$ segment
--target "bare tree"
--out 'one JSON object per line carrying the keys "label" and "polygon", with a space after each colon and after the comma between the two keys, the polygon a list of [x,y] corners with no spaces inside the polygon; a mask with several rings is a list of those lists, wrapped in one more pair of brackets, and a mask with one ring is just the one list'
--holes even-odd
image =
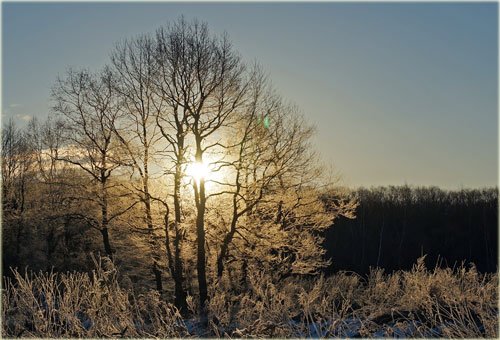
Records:
{"label": "bare tree", "polygon": [[[212,171],[228,171],[232,180],[216,183],[220,189],[207,193],[206,184],[215,180],[202,177],[192,180],[196,213],[197,274],[198,278],[200,313],[204,314],[204,305],[207,298],[206,240],[207,200],[221,196],[231,197],[232,215],[229,219],[229,229],[221,241],[217,262],[217,276],[221,276],[231,242],[236,234],[244,238],[238,226],[241,218],[250,214],[259,207],[262,214],[269,207],[283,215],[276,224],[285,223],[298,225],[310,216],[299,216],[300,207],[315,205],[319,207],[310,211],[316,213],[315,230],[329,225],[333,218],[323,208],[317,199],[319,194],[318,187],[314,182],[318,177],[317,164],[308,144],[313,131],[297,115],[294,108],[285,104],[268,88],[265,78],[257,67],[249,70],[235,52],[226,36],[211,37],[206,24],[195,21],[188,23],[182,18],[172,26],[157,31],[159,64],[162,80],[159,87],[167,108],[157,118],[162,134],[170,145],[174,167],[174,207],[176,219],[176,239],[179,235],[177,224],[181,222],[179,190],[185,164],[212,162]],[[317,262],[316,268],[324,263],[320,259],[321,252],[316,246]],[[257,230],[251,227],[252,220],[248,217],[242,228]],[[320,244],[311,230],[309,244]],[[218,200],[214,205],[220,204],[224,200]],[[294,253],[299,252],[299,244]],[[311,259],[302,262],[312,263]],[[300,261],[294,262],[297,268]],[[292,228],[287,228],[290,235]]]}
{"label": "bare tree", "polygon": [[120,98],[120,119],[114,121],[113,129],[126,152],[126,157],[134,172],[138,173],[141,185],[133,188],[139,195],[144,208],[144,219],[147,227],[152,255],[152,267],[158,291],[163,291],[161,275],[159,246],[156,241],[154,225],[152,215],[152,200],[150,192],[151,172],[151,165],[156,154],[156,146],[159,136],[155,118],[161,113],[164,105],[162,97],[157,95],[155,88],[157,82],[155,78],[159,76],[157,64],[155,60],[156,44],[153,36],[143,35],[133,39],[124,41],[116,46],[111,56],[112,70],[115,76],[114,87]]}
{"label": "bare tree", "polygon": [[[186,92],[184,75],[188,72],[182,60],[185,56],[186,51],[182,37],[182,21],[177,24],[167,28],[160,28],[156,33],[156,50],[155,59],[159,68],[159,74],[156,85],[157,91],[164,102],[164,106],[156,116],[156,123],[166,144],[166,148],[164,154],[166,166],[165,174],[173,176],[173,192],[172,196],[174,208],[174,217],[172,225],[174,236],[170,237],[170,225],[168,215],[171,209],[167,209],[165,217],[165,243],[170,272],[174,280],[175,298],[175,304],[183,313],[187,312],[186,293],[184,285],[184,267],[181,253],[182,249],[183,231],[181,225],[183,221],[183,216],[181,210],[181,189],[186,163],[186,154],[188,147],[186,143],[186,137],[189,130],[188,122],[189,114],[185,105],[185,98],[181,97]],[[170,243],[172,239],[172,248]]]}
{"label": "bare tree", "polygon": [[[290,261],[285,267],[280,260],[280,270],[304,274],[310,274],[326,264],[322,257],[321,240],[317,235],[320,230],[330,226],[334,218],[340,215],[351,215],[355,206],[355,202],[348,200],[336,205],[336,210],[327,208],[320,199],[327,182],[321,181],[321,169],[315,155],[311,150],[309,142],[314,130],[301,117],[294,106],[286,104],[273,90],[258,67],[253,73],[250,84],[245,107],[238,115],[238,123],[233,125],[232,137],[226,144],[226,161],[221,163],[229,174],[223,190],[210,196],[221,195],[219,204],[225,206],[230,205],[232,213],[227,217],[228,227],[219,243],[219,251],[217,257],[217,277],[221,278],[229,253],[229,248],[236,236],[248,249],[255,250],[254,258],[258,258],[262,261],[267,258],[273,258],[275,262],[281,257]],[[240,257],[245,263],[251,252],[238,250],[233,243],[233,249],[245,255]],[[230,201],[230,204],[221,202]]]}
{"label": "bare tree", "polygon": [[[242,104],[245,85],[242,78],[245,69],[239,57],[234,51],[227,37],[214,38],[210,35],[206,24],[195,21],[188,23],[182,18],[167,30],[159,29],[158,35],[162,41],[167,42],[163,51],[167,61],[169,77],[165,81],[166,93],[173,104],[175,121],[174,128],[177,132],[177,156],[181,154],[179,147],[184,141],[184,133],[188,131],[183,129],[186,122],[193,138],[194,150],[194,156],[191,161],[200,164],[204,162],[204,155],[220,145],[213,137],[217,136],[221,129],[238,106]],[[205,234],[206,190],[204,177],[193,183],[196,212],[197,272],[198,279],[200,311],[203,315],[207,292]],[[177,117],[180,109],[182,118]],[[182,152],[185,153],[184,146]]]}
{"label": "bare tree", "polygon": [[90,177],[90,183],[97,185],[94,192],[81,198],[96,204],[99,208],[100,216],[98,220],[87,215],[81,215],[90,225],[101,233],[105,252],[111,259],[114,253],[109,236],[109,224],[114,219],[132,208],[135,203],[125,208],[121,207],[110,213],[110,191],[117,188],[119,184],[113,184],[110,180],[110,176],[120,165],[119,159],[121,151],[113,130],[114,123],[120,112],[120,108],[114,88],[112,74],[107,68],[102,73],[92,74],[85,70],[79,71],[69,70],[65,78],[59,78],[53,89],[53,97],[56,103],[54,110],[65,118],[67,137],[66,151],[60,153],[57,159],[67,162],[83,170]]}
{"label": "bare tree", "polygon": [[64,162],[57,160],[61,148],[64,142],[64,126],[62,121],[58,120],[53,120],[50,116],[42,125],[35,117],[30,121],[27,128],[27,134],[33,149],[33,154],[36,160],[36,188],[32,188],[31,193],[32,196],[39,195],[37,199],[42,200],[42,196],[44,204],[38,204],[36,208],[36,214],[38,218],[40,232],[45,235],[47,263],[49,267],[53,264],[53,255],[61,240],[68,235],[66,228],[69,223],[57,223],[58,218],[68,213],[69,207],[68,202],[72,194],[72,186],[69,179],[64,177],[68,175]]}
{"label": "bare tree", "polygon": [[28,196],[28,188],[33,178],[35,159],[33,151],[33,146],[30,142],[28,136],[25,131],[19,130],[11,118],[2,129],[2,147],[1,151],[2,183],[2,194],[3,220],[5,224],[4,232],[7,234],[13,233],[15,245],[15,260],[18,264],[20,260],[21,240],[23,235],[25,224],[24,222],[26,209],[26,203]]}

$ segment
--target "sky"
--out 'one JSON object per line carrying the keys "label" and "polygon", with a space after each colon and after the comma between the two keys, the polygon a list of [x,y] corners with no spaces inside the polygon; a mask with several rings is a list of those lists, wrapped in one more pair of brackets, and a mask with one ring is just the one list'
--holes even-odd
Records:
{"label": "sky", "polygon": [[116,41],[152,31],[182,15],[207,22],[212,32],[219,34],[226,31],[244,60],[249,62],[258,61],[269,74],[275,87],[283,97],[299,106],[306,119],[316,127],[315,146],[324,163],[342,176],[342,182],[350,187],[388,185],[434,185],[449,189],[495,186],[498,182],[498,5],[494,3],[168,3],[14,3],[2,2],[2,122],[11,117],[21,125],[34,116],[44,119],[51,109],[50,89],[58,75],[62,75],[68,67],[85,67],[96,70],[105,65]]}

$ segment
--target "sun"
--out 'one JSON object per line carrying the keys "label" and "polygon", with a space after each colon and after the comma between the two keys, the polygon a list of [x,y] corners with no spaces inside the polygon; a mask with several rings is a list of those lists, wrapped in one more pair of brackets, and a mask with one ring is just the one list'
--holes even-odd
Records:
{"label": "sun", "polygon": [[207,179],[211,173],[211,171],[208,164],[204,162],[192,162],[187,165],[186,172],[186,174],[190,177],[194,179],[197,184],[199,184],[202,178],[203,179]]}
{"label": "sun", "polygon": [[220,166],[220,161],[211,154],[205,154],[201,163],[194,160],[194,156],[190,161],[187,162],[184,175],[182,181],[184,185],[194,185],[199,188],[200,184],[203,180],[206,192],[210,192],[221,189],[229,179],[230,174],[227,170]]}

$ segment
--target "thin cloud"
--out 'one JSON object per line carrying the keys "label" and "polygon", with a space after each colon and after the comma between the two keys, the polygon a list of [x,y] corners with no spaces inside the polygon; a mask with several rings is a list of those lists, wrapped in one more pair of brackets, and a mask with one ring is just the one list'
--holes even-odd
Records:
{"label": "thin cloud", "polygon": [[32,118],[32,116],[27,114],[16,114],[15,117],[26,122],[30,121]]}

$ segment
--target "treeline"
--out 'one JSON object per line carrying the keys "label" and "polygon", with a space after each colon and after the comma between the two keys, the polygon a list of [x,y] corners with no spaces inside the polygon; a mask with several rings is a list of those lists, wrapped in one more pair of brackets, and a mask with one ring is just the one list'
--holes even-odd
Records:
{"label": "treeline", "polygon": [[452,267],[462,262],[475,264],[480,272],[497,272],[498,260],[498,188],[478,189],[465,189],[458,191],[448,191],[433,187],[391,186],[356,190],[359,201],[355,219],[339,218],[327,232],[324,245],[327,250],[327,256],[333,260],[327,272],[347,270],[363,274],[369,273],[369,267],[380,267],[389,271],[410,269],[417,258],[426,254],[426,265],[431,268],[437,265]]}

